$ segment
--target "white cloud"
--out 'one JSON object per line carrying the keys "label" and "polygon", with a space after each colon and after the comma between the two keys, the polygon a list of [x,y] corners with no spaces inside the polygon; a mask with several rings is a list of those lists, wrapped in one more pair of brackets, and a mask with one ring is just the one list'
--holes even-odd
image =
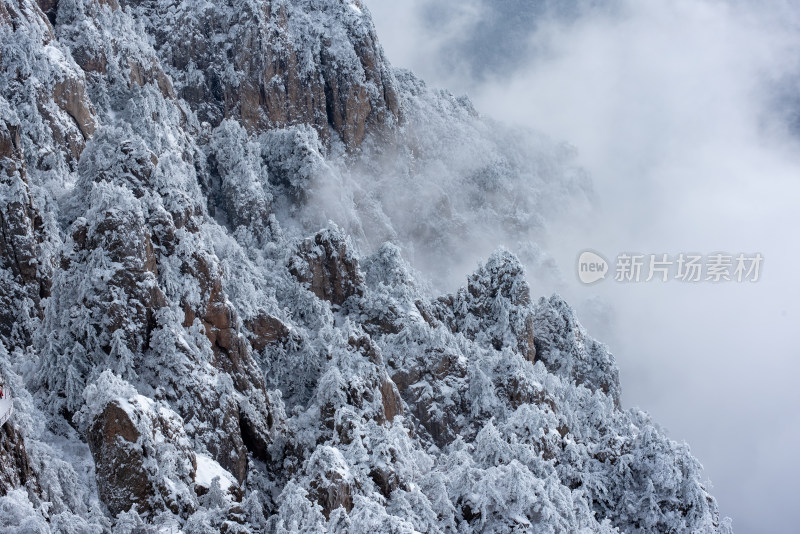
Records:
{"label": "white cloud", "polygon": [[620,363],[625,404],[644,407],[678,439],[686,439],[705,466],[724,514],[732,516],[736,532],[793,532],[800,516],[790,497],[800,493],[800,465],[792,453],[800,433],[796,378],[800,351],[792,329],[800,317],[797,236],[800,220],[800,145],[783,119],[800,116],[791,106],[800,102],[800,11],[788,2],[752,3],[712,0],[630,0],[579,9],[575,16],[543,16],[523,48],[526,58],[504,73],[478,79],[471,70],[457,68],[442,54],[463,41],[475,15],[492,3],[463,1],[455,24],[432,27],[427,9],[433,0],[405,2],[368,1],[391,62],[414,69],[434,84],[469,92],[479,110],[509,122],[523,123],[574,144],[594,181],[600,204],[598,212],[557,231],[561,244],[553,250],[566,274],[572,271],[576,253],[588,247],[612,256],[627,249],[647,252],[761,252],[765,258],[762,282],[750,285],[616,285],[610,281],[571,290],[574,305],[597,294],[614,308],[614,321],[594,320],[590,305],[583,308],[598,337],[611,342]]}

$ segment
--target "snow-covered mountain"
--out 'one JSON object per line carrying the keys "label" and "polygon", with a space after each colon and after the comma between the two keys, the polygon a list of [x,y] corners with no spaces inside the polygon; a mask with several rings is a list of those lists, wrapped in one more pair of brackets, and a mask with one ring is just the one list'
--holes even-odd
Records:
{"label": "snow-covered mountain", "polygon": [[[3,0],[0,4],[0,248],[0,370],[15,411],[0,431],[0,526],[3,532],[351,532],[729,532],[687,446],[670,441],[641,411],[623,409],[616,363],[604,345],[592,339],[560,296],[536,298],[526,273],[557,276],[546,252],[548,220],[585,205],[591,189],[570,148],[484,119],[465,98],[429,88],[411,73],[391,68],[383,54],[367,9],[357,0],[251,0],[215,2],[155,0]],[[451,293],[441,290],[462,265],[506,242]]]}

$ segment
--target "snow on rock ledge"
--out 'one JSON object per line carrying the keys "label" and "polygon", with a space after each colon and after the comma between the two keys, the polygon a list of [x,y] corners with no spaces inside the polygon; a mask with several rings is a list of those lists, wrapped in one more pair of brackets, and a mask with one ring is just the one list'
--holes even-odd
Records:
{"label": "snow on rock ledge", "polygon": [[212,487],[213,479],[218,479],[221,490],[226,492],[233,488],[237,488],[237,482],[234,476],[226,470],[217,462],[208,456],[200,453],[196,453],[196,469],[195,482],[198,493],[205,493]]}

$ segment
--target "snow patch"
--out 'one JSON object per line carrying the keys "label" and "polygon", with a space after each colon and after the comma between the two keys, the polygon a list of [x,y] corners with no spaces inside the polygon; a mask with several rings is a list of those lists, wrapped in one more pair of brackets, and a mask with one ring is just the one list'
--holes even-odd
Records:
{"label": "snow patch", "polygon": [[197,466],[195,480],[196,484],[206,488],[210,488],[212,482],[215,477],[219,478],[220,487],[223,491],[227,491],[231,487],[236,485],[236,481],[232,474],[226,470],[217,462],[208,456],[196,452]]}

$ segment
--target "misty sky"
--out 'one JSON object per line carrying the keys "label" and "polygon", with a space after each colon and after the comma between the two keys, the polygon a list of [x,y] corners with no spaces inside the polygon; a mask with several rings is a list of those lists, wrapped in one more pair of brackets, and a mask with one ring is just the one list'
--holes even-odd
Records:
{"label": "misty sky", "polygon": [[[565,277],[557,287],[533,287],[535,295],[561,291],[579,311],[591,334],[609,344],[620,365],[624,405],[644,408],[677,440],[686,440],[704,465],[723,515],[732,516],[736,533],[795,533],[800,523],[800,461],[800,389],[798,383],[800,348],[795,332],[800,316],[800,238],[800,41],[800,7],[788,1],[756,2],[697,0],[656,1],[410,0],[367,0],[388,58],[394,65],[412,69],[431,84],[469,95],[479,111],[507,122],[522,124],[574,145],[594,183],[598,209],[576,220],[558,222],[550,249]],[[574,274],[576,254],[589,247],[613,260],[619,252],[664,253],[760,253],[765,257],[760,281],[754,284],[618,284],[609,279],[590,287],[580,286]]]}

